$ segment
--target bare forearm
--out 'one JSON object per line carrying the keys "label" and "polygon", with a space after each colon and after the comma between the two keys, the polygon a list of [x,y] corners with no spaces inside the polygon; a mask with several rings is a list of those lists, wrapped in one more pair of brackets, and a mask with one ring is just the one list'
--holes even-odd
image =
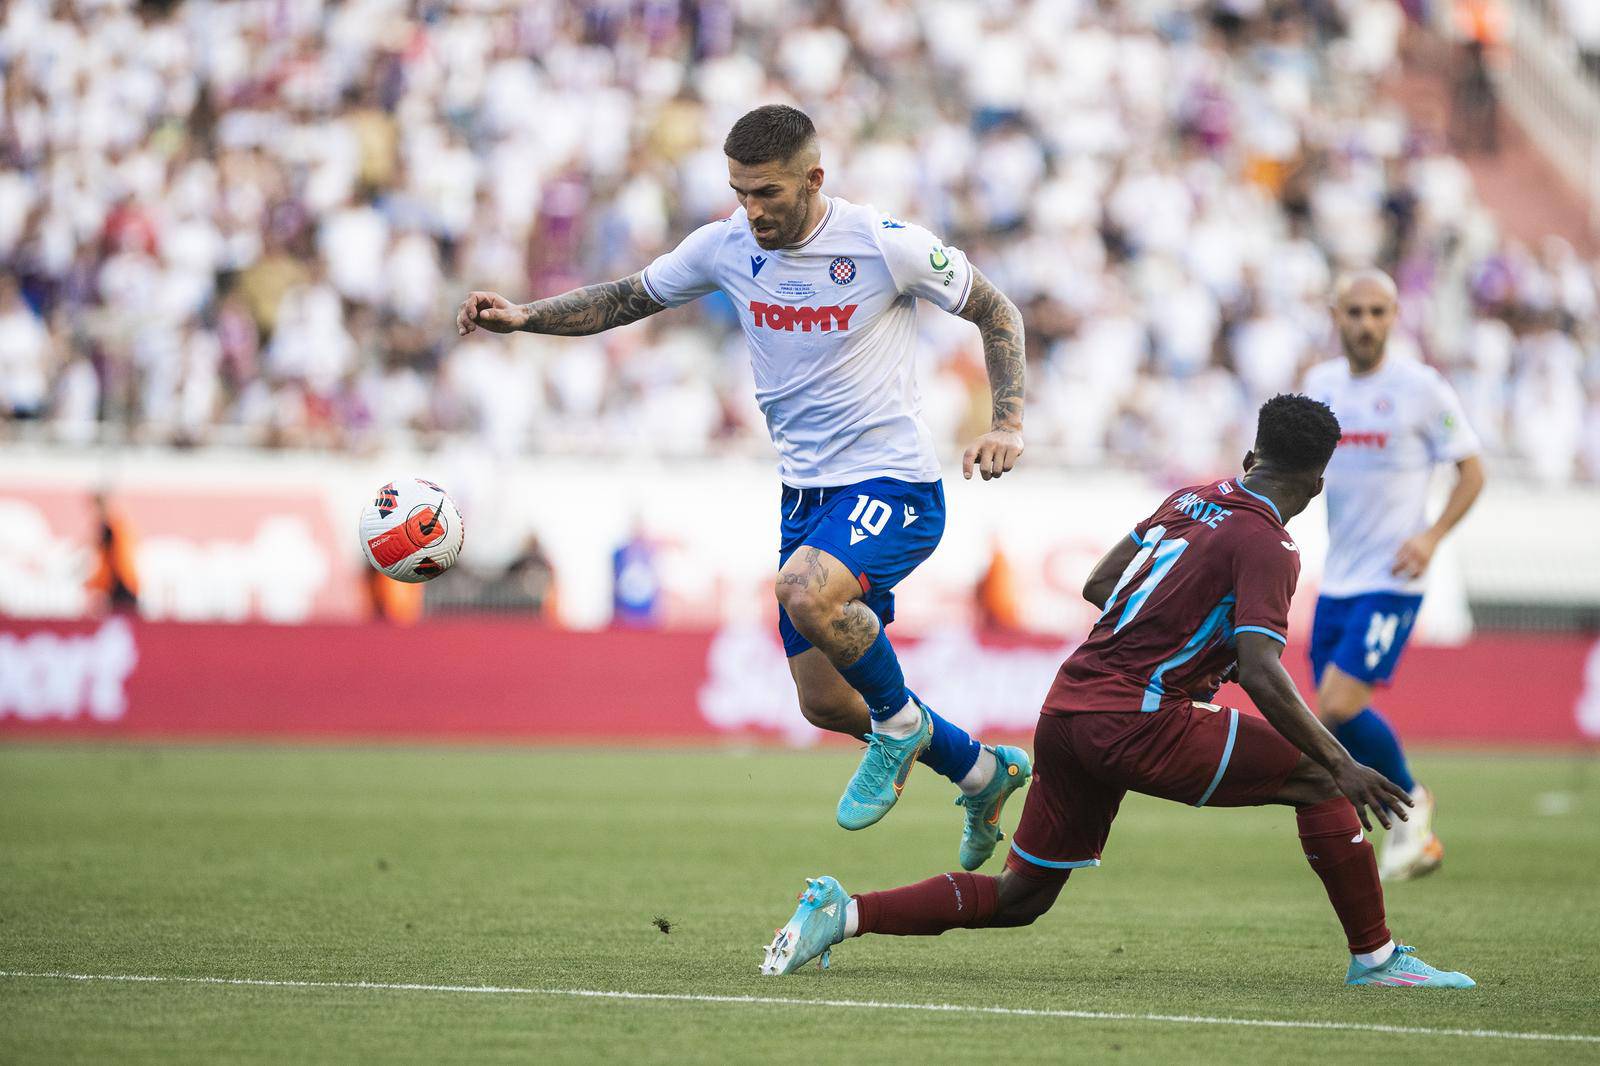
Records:
{"label": "bare forearm", "polygon": [[1022,316],[1017,307],[974,268],[973,289],[960,315],[979,326],[992,397],[992,427],[1020,431],[1022,427],[1025,390],[1025,329]]}
{"label": "bare forearm", "polygon": [[567,336],[590,335],[634,322],[664,310],[664,306],[649,296],[642,283],[642,274],[636,274],[620,280],[589,286],[523,305],[527,318],[521,329],[526,332]]}
{"label": "bare forearm", "polygon": [[1474,457],[1459,463],[1457,480],[1448,497],[1443,511],[1430,528],[1429,533],[1436,540],[1441,539],[1461,521],[1474,504],[1484,487],[1485,477],[1481,459]]}
{"label": "bare forearm", "polygon": [[1343,747],[1320,722],[1305,704],[1289,675],[1275,659],[1270,665],[1260,665],[1241,672],[1241,684],[1262,714],[1275,729],[1308,756],[1332,772],[1350,758]]}

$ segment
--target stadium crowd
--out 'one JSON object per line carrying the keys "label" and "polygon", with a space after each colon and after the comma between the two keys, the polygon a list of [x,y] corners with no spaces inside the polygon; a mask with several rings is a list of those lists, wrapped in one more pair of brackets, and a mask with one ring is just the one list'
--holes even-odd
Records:
{"label": "stadium crowd", "polygon": [[[1502,237],[1436,131],[1413,127],[1376,84],[1394,63],[1406,16],[1392,0],[575,0],[122,2],[9,0],[0,27],[0,434],[185,444],[224,441],[361,450],[460,433],[494,451],[638,449],[684,454],[756,447],[765,437],[732,307],[718,298],[589,340],[455,337],[451,309],[469,287],[525,299],[634,272],[696,225],[732,210],[720,140],[734,118],[758,103],[787,100],[809,111],[823,134],[827,191],[928,225],[969,254],[1027,314],[1030,357],[1029,445],[1043,462],[1131,461],[1178,476],[1232,466],[1252,406],[1334,352],[1325,302],[1338,268],[1376,262],[1394,271],[1403,295],[1402,354],[1434,362],[1454,381],[1490,451],[1551,484],[1600,479],[1600,268],[1557,237],[1531,248]],[[986,383],[976,330],[953,317],[923,312],[922,399],[935,435],[953,445],[987,417]]]}

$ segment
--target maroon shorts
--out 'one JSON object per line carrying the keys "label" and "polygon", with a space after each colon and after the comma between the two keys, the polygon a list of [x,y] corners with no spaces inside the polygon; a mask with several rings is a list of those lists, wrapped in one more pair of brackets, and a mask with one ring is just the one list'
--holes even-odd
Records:
{"label": "maroon shorts", "polygon": [[1123,797],[1128,790],[1198,806],[1249,806],[1265,804],[1279,792],[1303,754],[1264,720],[1228,708],[1196,703],[1183,710],[1174,708],[1151,713],[1098,712],[1040,716],[1034,743],[1035,772],[1006,865],[1024,876],[1051,877],[1055,872],[1096,865]]}

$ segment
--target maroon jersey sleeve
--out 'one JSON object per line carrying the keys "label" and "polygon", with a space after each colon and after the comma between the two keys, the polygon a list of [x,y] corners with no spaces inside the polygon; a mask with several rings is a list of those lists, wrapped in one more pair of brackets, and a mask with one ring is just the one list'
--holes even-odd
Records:
{"label": "maroon jersey sleeve", "polygon": [[1296,545],[1279,529],[1264,529],[1241,540],[1235,549],[1233,561],[1233,581],[1236,600],[1234,611],[1234,632],[1259,632],[1287,644],[1289,606],[1296,587],[1300,570],[1300,556]]}

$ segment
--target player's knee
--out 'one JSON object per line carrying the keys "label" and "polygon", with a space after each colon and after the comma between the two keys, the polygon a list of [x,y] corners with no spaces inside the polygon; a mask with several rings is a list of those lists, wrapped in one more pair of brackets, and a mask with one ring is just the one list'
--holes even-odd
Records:
{"label": "player's knee", "polygon": [[1020,927],[1030,925],[1050,910],[1066,880],[1066,871],[1060,871],[1062,876],[1039,879],[1021,876],[1008,868],[1001,872],[996,911],[989,924],[993,927]]}
{"label": "player's knee", "polygon": [[1304,755],[1274,800],[1299,806],[1317,803],[1342,795],[1331,775],[1323,766]]}
{"label": "player's knee", "polygon": [[798,631],[809,637],[824,628],[830,615],[838,610],[829,598],[805,584],[785,580],[785,575],[780,574],[775,585],[776,597]]}

